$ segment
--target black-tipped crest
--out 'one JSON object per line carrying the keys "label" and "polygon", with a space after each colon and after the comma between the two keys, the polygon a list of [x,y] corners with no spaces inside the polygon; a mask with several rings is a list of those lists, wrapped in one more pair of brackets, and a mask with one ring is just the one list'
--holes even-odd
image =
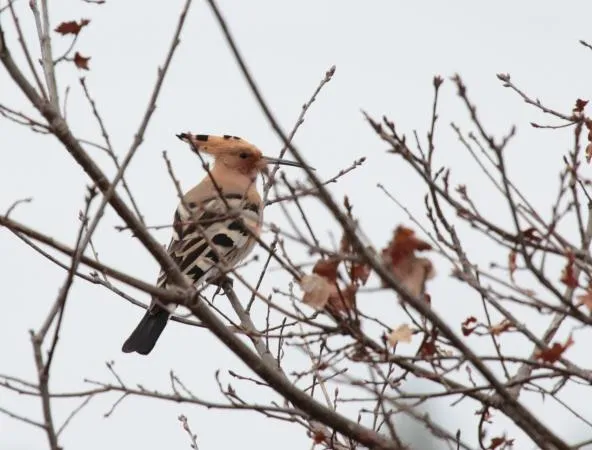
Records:
{"label": "black-tipped crest", "polygon": [[[245,162],[250,167],[254,168],[258,167],[261,171],[267,164],[277,164],[302,168],[303,166],[298,162],[263,156],[257,147],[240,137],[229,135],[218,136],[214,135],[183,133],[175,135],[181,140],[191,145],[195,149],[206,152],[215,156],[230,155],[234,155],[239,158],[242,158],[242,162],[236,163],[236,167],[245,167]],[[248,159],[244,155],[245,153],[252,155],[252,159]],[[312,171],[314,168],[309,167]]]}

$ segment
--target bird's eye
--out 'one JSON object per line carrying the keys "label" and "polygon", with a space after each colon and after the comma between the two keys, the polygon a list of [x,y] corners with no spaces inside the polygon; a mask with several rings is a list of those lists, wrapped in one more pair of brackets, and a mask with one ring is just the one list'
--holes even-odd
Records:
{"label": "bird's eye", "polygon": [[242,159],[247,159],[249,156],[249,154],[245,152],[243,152],[239,154],[239,157]]}

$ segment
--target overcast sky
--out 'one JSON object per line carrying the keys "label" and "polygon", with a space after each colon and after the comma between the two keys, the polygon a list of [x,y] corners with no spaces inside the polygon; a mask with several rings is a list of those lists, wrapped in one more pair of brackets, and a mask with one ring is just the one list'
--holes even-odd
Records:
{"label": "overcast sky", "polygon": [[[453,167],[453,183],[465,183],[483,207],[504,224],[508,211],[454,137],[450,121],[472,130],[449,77],[459,72],[489,131],[500,134],[516,124],[519,133],[508,155],[510,172],[532,201],[547,215],[562,157],[571,143],[571,131],[550,132],[531,129],[530,121],[550,121],[502,86],[494,74],[508,71],[518,85],[550,106],[569,113],[576,98],[591,98],[592,51],[579,45],[578,39],[592,40],[590,1],[572,2],[569,8],[552,1],[525,2],[286,1],[222,1],[218,2],[262,91],[284,128],[292,128],[301,108],[331,64],[337,67],[333,81],[320,93],[295,141],[322,178],[328,178],[363,155],[368,162],[331,188],[339,200],[348,194],[365,232],[381,248],[399,223],[410,224],[407,217],[375,187],[379,181],[420,218],[424,218],[422,185],[400,159],[386,153],[386,148],[363,119],[361,109],[378,118],[386,113],[406,135],[417,129],[423,139],[429,123],[433,75],[444,75],[437,143],[437,162]],[[181,131],[242,136],[273,156],[281,145],[265,120],[238,69],[209,7],[195,0],[145,140],[126,174],[148,224],[170,223],[177,196],[161,157],[167,149],[184,190],[190,188],[204,175],[199,163],[174,135]],[[90,59],[90,72],[80,72],[70,64],[61,64],[58,71],[60,94],[69,86],[68,121],[77,136],[101,140],[77,80],[83,74],[103,116],[118,154],[123,155],[131,144],[176,25],[183,1],[151,2],[108,0],[102,7],[70,0],[51,3],[51,23],[91,18],[75,48]],[[166,390],[172,369],[201,397],[217,399],[215,370],[250,372],[219,342],[202,329],[170,323],[153,352],[147,357],[121,354],[120,346],[143,312],[104,289],[77,280],[69,300],[51,379],[52,390],[63,391],[85,387],[84,378],[112,382],[104,361],[112,361],[125,382]],[[180,413],[187,415],[201,450],[234,448],[301,449],[311,446],[302,428],[262,418],[254,413],[209,411],[200,407],[133,398],[125,400],[108,420],[103,418],[116,396],[95,398],[60,437],[64,448],[189,448],[188,438],[176,419]],[[19,207],[13,217],[70,245],[74,243],[88,179],[57,141],[5,120],[0,120],[0,211],[19,198],[34,197],[33,203]],[[40,326],[66,275],[6,231],[0,229],[0,277],[4,310],[0,315],[0,373],[36,379],[28,330]],[[113,229],[122,222],[109,210],[94,237],[102,261],[151,282],[156,278],[159,267],[132,236]],[[455,328],[469,314],[480,314],[479,298],[449,279],[449,267],[435,257],[439,275],[430,286],[435,306]],[[47,438],[38,430],[0,414],[0,447],[14,450],[44,448]],[[528,395],[522,399],[533,408],[564,438],[587,435],[555,406]],[[475,443],[474,406],[451,409],[445,401],[433,414],[453,432],[459,427],[468,441]],[[32,110],[2,68],[0,72],[0,103],[20,110]],[[40,419],[40,402],[0,391],[0,406]],[[313,223],[330,246],[329,233],[340,234],[316,200],[306,202]],[[374,311],[394,326],[398,324],[392,295],[366,296]],[[507,256],[485,250],[467,233],[469,255],[482,265]],[[29,42],[37,53],[33,20],[26,1],[16,3]],[[8,14],[0,16],[12,53],[19,54],[18,43]],[[53,402],[58,425],[77,402]],[[99,150],[88,150],[111,175],[114,168]],[[288,276],[270,277],[263,290],[286,285]],[[284,223],[279,207],[266,209],[266,220]],[[55,34],[54,51],[60,55],[70,41]],[[244,269],[245,278],[255,281],[261,262]],[[569,356],[590,354],[577,340]],[[491,429],[501,435],[507,422],[498,420]],[[154,233],[164,243],[168,242],[170,229]],[[532,322],[533,331],[541,332],[547,322]],[[579,410],[592,416],[588,400]],[[294,254],[304,257],[304,250],[294,245]],[[515,448],[526,448],[521,434]],[[288,175],[296,179],[303,175],[291,170]],[[246,385],[242,392],[259,395]]]}

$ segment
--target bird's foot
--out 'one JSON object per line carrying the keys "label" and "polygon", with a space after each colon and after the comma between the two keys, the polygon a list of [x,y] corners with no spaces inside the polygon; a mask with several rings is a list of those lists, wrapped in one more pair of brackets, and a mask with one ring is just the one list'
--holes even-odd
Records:
{"label": "bird's foot", "polygon": [[214,278],[210,283],[217,286],[221,288],[223,288],[226,286],[230,286],[232,289],[234,280],[227,275],[221,275],[221,276]]}

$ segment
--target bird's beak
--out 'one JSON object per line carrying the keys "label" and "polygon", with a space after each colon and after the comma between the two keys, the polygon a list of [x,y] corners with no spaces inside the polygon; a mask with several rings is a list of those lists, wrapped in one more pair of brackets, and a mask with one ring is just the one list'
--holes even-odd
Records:
{"label": "bird's beak", "polygon": [[[264,158],[267,164],[268,165],[272,165],[274,164],[290,166],[304,168],[302,167],[304,166],[297,162],[277,158],[269,157],[264,157]],[[313,167],[307,166],[310,170],[315,170]]]}

